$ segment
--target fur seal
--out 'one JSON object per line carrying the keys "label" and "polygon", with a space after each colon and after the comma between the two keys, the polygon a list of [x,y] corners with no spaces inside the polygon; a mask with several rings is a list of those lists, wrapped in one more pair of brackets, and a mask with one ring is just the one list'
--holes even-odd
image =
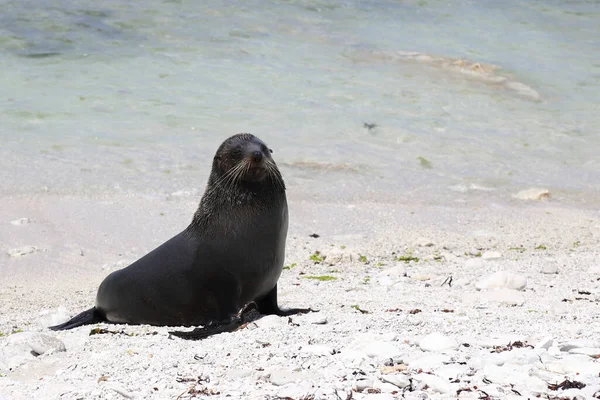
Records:
{"label": "fur seal", "polygon": [[283,268],[288,224],[288,209],[283,178],[271,155],[272,151],[258,138],[246,132],[230,136],[221,144],[213,159],[212,168],[204,194],[189,226],[177,235],[127,267],[113,272],[103,280],[97,292],[96,305],[60,325],[49,327],[53,330],[64,330],[88,324],[103,322],[165,326],[205,326],[190,332],[170,332],[174,335],[188,339],[200,339],[219,332],[232,331],[247,321],[252,310],[261,314],[274,314],[283,316],[313,311],[309,309],[280,310],[277,300],[277,283]]}

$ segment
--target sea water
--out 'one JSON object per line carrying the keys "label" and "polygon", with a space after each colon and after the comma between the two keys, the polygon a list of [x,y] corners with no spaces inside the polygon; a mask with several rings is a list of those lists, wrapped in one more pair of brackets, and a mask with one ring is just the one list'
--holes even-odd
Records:
{"label": "sea water", "polygon": [[0,195],[30,195],[41,193],[101,195],[119,192],[136,195],[202,194],[214,152],[223,139],[237,132],[252,132],[268,143],[293,195],[319,200],[363,199],[451,204],[477,199],[486,202],[512,201],[511,195],[529,187],[547,189],[556,201],[585,206],[598,204],[600,189],[600,3],[596,1],[395,0],[243,0],[235,1],[149,0],[142,2],[115,0],[0,0]]}

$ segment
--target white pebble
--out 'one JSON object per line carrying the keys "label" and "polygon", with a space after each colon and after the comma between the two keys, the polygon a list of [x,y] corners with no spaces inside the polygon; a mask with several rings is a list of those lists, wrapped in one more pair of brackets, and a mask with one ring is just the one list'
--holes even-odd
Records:
{"label": "white pebble", "polygon": [[34,352],[40,355],[49,352],[61,352],[66,350],[64,343],[60,340],[50,336],[42,334],[37,333],[28,338],[27,342],[28,344]]}
{"label": "white pebble", "polygon": [[492,251],[488,251],[484,253],[483,253],[481,257],[484,260],[495,260],[503,258],[500,252]]}
{"label": "white pebble", "polygon": [[556,264],[546,264],[542,267],[541,271],[542,273],[547,274],[556,274],[559,272],[558,267]]}
{"label": "white pebble", "polygon": [[505,288],[519,290],[523,290],[527,285],[527,280],[525,276],[508,271],[500,271],[484,277],[479,280],[475,285],[478,290],[486,289],[501,288]]}
{"label": "white pebble", "polygon": [[258,327],[262,329],[280,326],[285,325],[287,325],[287,319],[282,318],[276,315],[268,315],[263,317],[256,321],[255,322]]}
{"label": "white pebble", "polygon": [[358,392],[361,392],[369,388],[372,388],[373,384],[373,380],[369,379],[360,379],[355,381],[352,388]]}
{"label": "white pebble", "polygon": [[282,386],[292,382],[298,381],[302,378],[301,374],[297,371],[281,368],[283,369],[278,369],[272,372],[269,379],[272,384],[276,386]]}
{"label": "white pebble", "polygon": [[129,399],[134,398],[134,395],[128,392],[124,389],[121,387],[117,386],[113,384],[109,388],[113,390],[122,396]]}
{"label": "white pebble", "polygon": [[512,197],[517,199],[524,200],[537,200],[537,201],[546,199],[550,198],[550,193],[548,190],[539,188],[529,188],[531,189],[524,190],[512,195]]}
{"label": "white pebble", "polygon": [[438,332],[434,332],[424,337],[419,343],[419,347],[424,351],[437,352],[448,350],[453,350],[458,348],[458,343],[452,338],[446,336]]}
{"label": "white pebble", "polygon": [[391,384],[399,388],[404,388],[410,385],[410,381],[408,377],[406,375],[400,374],[391,374],[387,375],[383,375],[379,378],[383,381]]}
{"label": "white pebble", "polygon": [[553,344],[554,342],[554,338],[551,336],[546,336],[538,342],[535,346],[536,349],[544,349],[548,350]]}
{"label": "white pebble", "polygon": [[303,320],[304,320],[308,323],[318,325],[322,325],[327,324],[328,320],[326,315],[320,312],[318,313],[312,313],[306,314],[303,316]]}
{"label": "white pebble", "polygon": [[373,383],[373,388],[381,390],[381,392],[387,393],[396,392],[398,391],[398,387],[390,383],[383,382],[379,381],[381,380],[375,379]]}
{"label": "white pebble", "polygon": [[597,347],[597,343],[594,341],[583,339],[575,339],[577,340],[573,340],[560,344],[560,350],[564,352],[568,352],[573,349],[577,348],[596,347]]}
{"label": "white pebble", "polygon": [[441,378],[437,376],[429,374],[421,373],[414,376],[414,379],[426,385],[431,390],[438,393],[445,394],[451,392],[452,386]]}
{"label": "white pebble", "polygon": [[15,220],[14,220],[10,222],[12,225],[17,225],[15,226],[27,224],[31,223],[31,222],[30,218],[24,217],[26,218],[22,218]]}
{"label": "white pebble", "polygon": [[600,357],[600,348],[594,348],[582,347],[580,348],[576,348],[569,350],[570,355],[571,354],[582,354],[587,355],[596,359]]}
{"label": "white pebble", "polygon": [[406,270],[405,266],[401,265],[397,265],[397,266],[383,270],[377,276],[377,282],[382,286],[389,287],[394,285],[400,282],[406,275]]}
{"label": "white pebble", "polygon": [[12,249],[7,251],[8,256],[17,258],[31,254],[39,250],[38,248],[34,246],[28,245],[29,246],[25,246],[18,248]]}

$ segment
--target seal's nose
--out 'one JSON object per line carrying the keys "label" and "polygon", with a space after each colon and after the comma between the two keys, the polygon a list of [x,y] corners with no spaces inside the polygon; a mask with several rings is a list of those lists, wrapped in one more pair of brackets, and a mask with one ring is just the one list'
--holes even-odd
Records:
{"label": "seal's nose", "polygon": [[258,162],[262,161],[263,157],[263,155],[261,151],[254,151],[252,154],[252,159],[253,161],[258,163]]}

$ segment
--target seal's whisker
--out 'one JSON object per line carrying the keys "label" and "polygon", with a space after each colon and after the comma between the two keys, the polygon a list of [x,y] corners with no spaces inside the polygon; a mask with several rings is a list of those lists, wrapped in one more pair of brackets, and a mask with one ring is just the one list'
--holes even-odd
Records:
{"label": "seal's whisker", "polygon": [[244,163],[240,162],[233,168],[232,169],[232,173],[231,173],[226,181],[223,186],[226,191],[230,191],[235,185],[238,181],[241,173],[244,168]]}
{"label": "seal's whisker", "polygon": [[283,190],[285,190],[285,187],[281,173],[277,168],[275,164],[271,161],[267,161],[266,163],[267,169],[272,180],[275,183]]}
{"label": "seal's whisker", "polygon": [[228,186],[227,183],[234,174],[236,174],[239,169],[241,169],[241,164],[237,164],[232,168],[230,169],[217,180],[212,183],[212,187],[206,191],[203,197],[208,197],[212,195],[216,190],[225,188]]}

